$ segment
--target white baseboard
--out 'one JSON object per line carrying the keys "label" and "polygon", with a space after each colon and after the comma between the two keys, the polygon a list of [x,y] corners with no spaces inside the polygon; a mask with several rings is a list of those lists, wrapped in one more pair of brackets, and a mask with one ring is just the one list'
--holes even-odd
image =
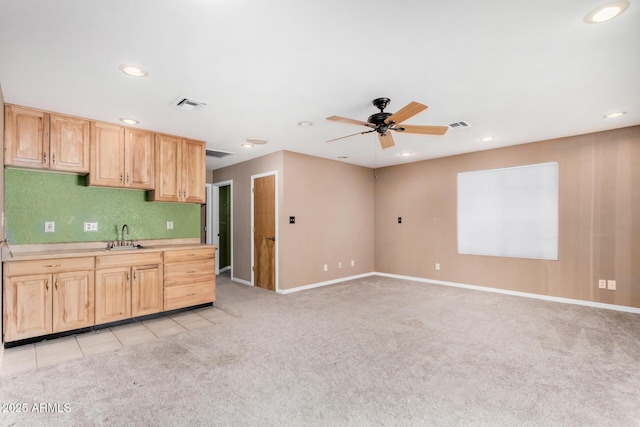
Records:
{"label": "white baseboard", "polygon": [[287,294],[319,287],[335,284],[347,281],[376,275],[373,271],[369,273],[367,273],[351,276],[341,278],[322,282],[319,282],[289,289],[280,290],[276,291],[281,294]]}
{"label": "white baseboard", "polygon": [[582,300],[529,293],[489,287],[466,284],[408,276],[377,272],[371,274],[379,276],[413,281],[454,287],[489,292],[504,294],[550,301],[605,309],[638,314],[640,314],[640,308]]}
{"label": "white baseboard", "polygon": [[234,277],[231,277],[232,282],[233,281],[244,285],[253,286],[253,284],[249,281],[248,281]]}

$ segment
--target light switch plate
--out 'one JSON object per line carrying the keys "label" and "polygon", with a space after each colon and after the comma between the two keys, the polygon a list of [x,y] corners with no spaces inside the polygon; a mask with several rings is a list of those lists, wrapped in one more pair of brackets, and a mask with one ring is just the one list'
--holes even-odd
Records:
{"label": "light switch plate", "polygon": [[610,290],[616,290],[616,281],[614,280],[607,280],[607,289]]}
{"label": "light switch plate", "polygon": [[173,230],[173,221],[167,221],[167,230]]}
{"label": "light switch plate", "polygon": [[55,222],[53,221],[45,221],[44,225],[44,229],[45,233],[51,233],[55,232]]}
{"label": "light switch plate", "polygon": [[598,287],[601,289],[606,289],[607,287],[607,281],[603,279],[600,279],[598,283]]}

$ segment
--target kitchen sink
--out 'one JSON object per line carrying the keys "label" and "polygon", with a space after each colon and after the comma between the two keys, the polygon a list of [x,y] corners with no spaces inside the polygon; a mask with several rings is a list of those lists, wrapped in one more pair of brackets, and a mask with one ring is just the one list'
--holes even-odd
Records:
{"label": "kitchen sink", "polygon": [[136,245],[134,246],[129,245],[125,246],[114,246],[107,248],[107,251],[127,251],[134,250],[143,249],[145,248],[141,245]]}

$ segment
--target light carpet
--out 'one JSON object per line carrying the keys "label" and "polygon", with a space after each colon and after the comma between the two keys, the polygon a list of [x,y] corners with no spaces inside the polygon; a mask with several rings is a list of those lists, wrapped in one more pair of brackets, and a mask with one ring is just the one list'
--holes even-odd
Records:
{"label": "light carpet", "polygon": [[219,278],[217,307],[229,314],[222,323],[113,352],[71,361],[56,366],[0,379],[0,403],[68,403],[70,412],[40,413],[0,413],[0,425],[105,425],[186,426],[209,425],[239,426],[500,425],[583,426],[640,426],[640,315],[373,276],[284,296]]}

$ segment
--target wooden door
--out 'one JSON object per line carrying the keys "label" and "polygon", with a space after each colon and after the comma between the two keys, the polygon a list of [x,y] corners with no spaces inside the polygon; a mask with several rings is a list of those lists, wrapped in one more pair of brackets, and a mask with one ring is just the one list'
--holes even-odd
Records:
{"label": "wooden door", "polygon": [[182,164],[181,154],[182,152],[181,147],[182,139],[166,135],[160,135],[156,134],[156,181],[155,190],[150,193],[151,200],[160,201],[178,202],[181,201],[181,181],[180,183]]}
{"label": "wooden door", "polygon": [[205,143],[200,141],[184,140],[182,147],[182,176],[181,180],[182,184],[182,201],[192,203],[199,203],[204,204],[206,201],[206,154]]}
{"label": "wooden door", "polygon": [[94,325],[94,271],[83,271],[81,272],[71,272],[55,274],[53,277],[54,286],[53,297],[53,332],[59,332],[82,328],[89,327]]}
{"label": "wooden door", "polygon": [[254,179],[254,285],[271,290],[275,290],[275,241],[276,237],[275,228],[275,174]]}
{"label": "wooden door", "polygon": [[5,105],[5,149],[4,160],[5,164],[10,165],[43,169],[49,167],[49,145],[50,115],[44,112],[10,105]]}
{"label": "wooden door", "polygon": [[125,186],[130,188],[145,189],[153,189],[155,186],[155,141],[153,133],[139,130],[125,128]]}
{"label": "wooden door", "polygon": [[163,270],[161,265],[151,265],[149,266],[141,266],[132,268],[132,316],[135,317],[159,312],[163,310]]}
{"label": "wooden door", "polygon": [[88,178],[89,185],[113,187],[124,187],[125,183],[124,168],[124,129],[120,126],[103,123],[91,122],[90,167],[90,172]]}
{"label": "wooden door", "polygon": [[108,269],[96,270],[95,297],[95,323],[98,324],[111,322],[126,319],[131,317],[131,306],[130,267],[122,267]]}
{"label": "wooden door", "polygon": [[52,114],[50,118],[50,169],[64,171],[84,173],[89,173],[90,158],[89,156],[90,150],[90,122],[87,120],[66,116]]}
{"label": "wooden door", "polygon": [[4,286],[4,341],[8,342],[52,333],[52,274],[38,274],[37,275],[17,276],[6,279]]}

